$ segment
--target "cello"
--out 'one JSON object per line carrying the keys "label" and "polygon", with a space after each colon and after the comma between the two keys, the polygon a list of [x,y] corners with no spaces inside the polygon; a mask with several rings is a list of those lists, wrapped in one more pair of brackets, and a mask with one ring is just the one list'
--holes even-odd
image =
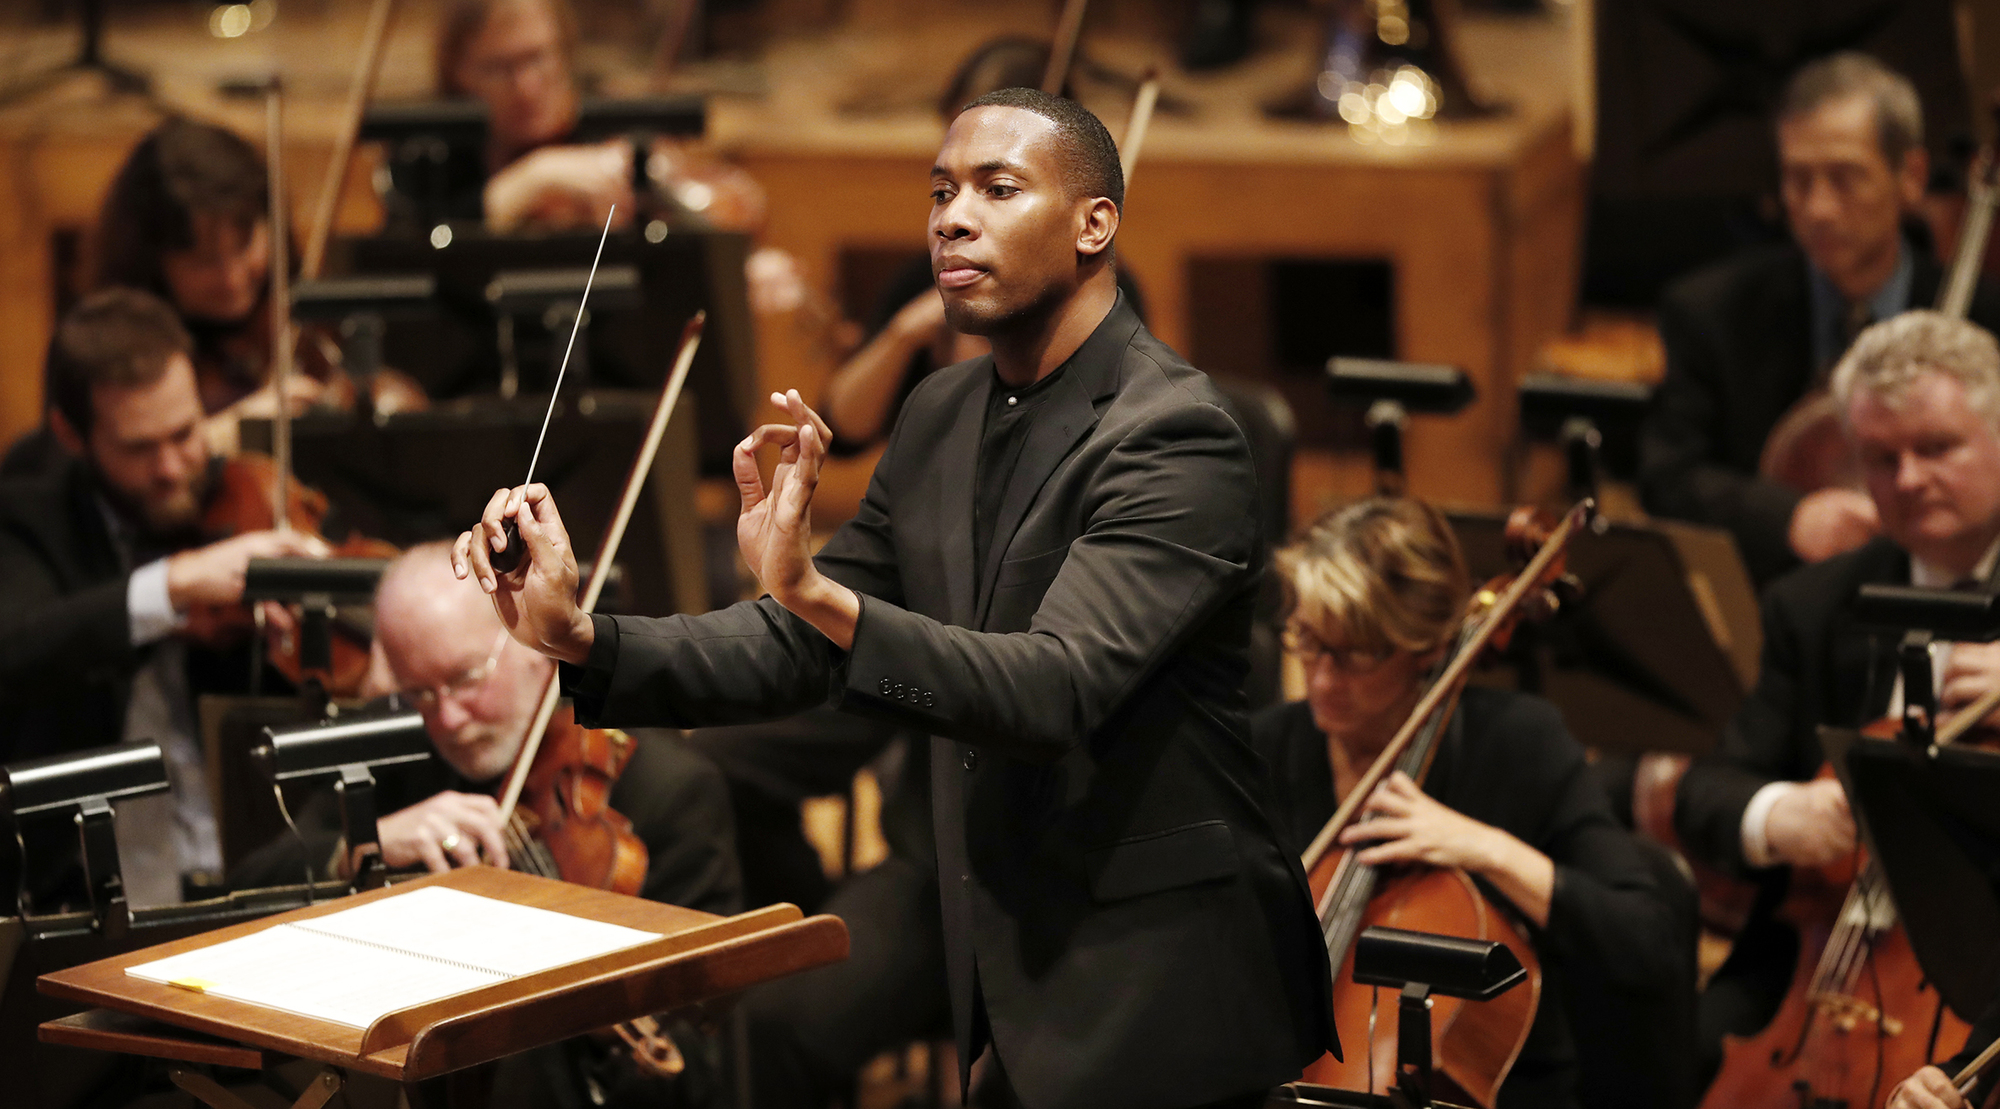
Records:
{"label": "cello", "polygon": [[1366,927],[1379,925],[1504,943],[1529,973],[1525,985],[1485,1003],[1435,997],[1432,1018],[1435,1075],[1448,1080],[1476,1104],[1491,1109],[1533,1023],[1541,996],[1540,964],[1530,942],[1504,910],[1492,905],[1464,871],[1438,868],[1392,871],[1358,864],[1354,849],[1335,849],[1341,833],[1356,823],[1375,787],[1397,769],[1422,783],[1472,666],[1489,647],[1503,645],[1520,619],[1535,611],[1550,612],[1556,602],[1552,592],[1564,575],[1564,548],[1591,515],[1589,501],[1576,505],[1550,533],[1540,533],[1531,510],[1517,510],[1507,524],[1510,543],[1519,553],[1534,552],[1523,571],[1510,580],[1496,579],[1474,593],[1473,608],[1437,674],[1409,716],[1302,855],[1334,974],[1332,995],[1335,1027],[1371,1029],[1366,1046],[1342,1061],[1325,1055],[1305,1069],[1305,1082],[1351,1089],[1372,1089],[1397,1074],[1398,1047],[1394,1033],[1378,1025],[1375,988],[1353,983],[1353,942]]}

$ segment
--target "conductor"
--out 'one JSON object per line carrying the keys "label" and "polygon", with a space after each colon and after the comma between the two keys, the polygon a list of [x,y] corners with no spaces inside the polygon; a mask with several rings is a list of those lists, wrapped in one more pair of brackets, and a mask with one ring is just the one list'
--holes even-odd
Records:
{"label": "conductor", "polygon": [[[499,491],[453,551],[458,573],[475,575],[518,641],[560,660],[580,718],[597,724],[712,725],[779,717],[825,704],[931,734],[934,813],[948,972],[963,1084],[981,1049],[1006,1100],[1034,1109],[1250,1105],[1333,1043],[1327,995],[1330,976],[1302,872],[1266,817],[1268,781],[1250,746],[1244,680],[1258,569],[1255,474],[1246,440],[1207,379],[1146,330],[1117,292],[1111,258],[1124,189],[1115,148],[1101,122],[1073,102],[1013,88],[975,99],[951,126],[930,177],[929,255],[950,326],[991,340],[992,353],[932,374],[911,394],[855,517],[811,558],[810,507],[829,433],[795,391],[778,398],[789,419],[758,428],[735,449],[740,551],[769,595],[709,614],[655,619],[584,615],[574,602],[578,566],[552,497],[540,484]],[[528,555],[512,573],[496,574],[490,558],[512,516]],[[768,444],[782,451],[768,487],[755,457]]]}

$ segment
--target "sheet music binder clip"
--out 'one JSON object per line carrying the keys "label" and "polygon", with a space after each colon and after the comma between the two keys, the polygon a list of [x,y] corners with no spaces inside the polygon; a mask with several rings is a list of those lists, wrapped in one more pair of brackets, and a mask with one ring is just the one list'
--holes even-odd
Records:
{"label": "sheet music binder clip", "polygon": [[420,713],[402,711],[396,714],[264,730],[266,742],[251,750],[252,759],[269,779],[282,807],[282,782],[332,776],[340,808],[343,835],[350,851],[359,860],[352,883],[356,891],[382,887],[387,876],[380,852],[372,769],[426,761],[432,753],[429,738]]}
{"label": "sheet music binder clip", "polygon": [[99,932],[122,933],[130,924],[130,910],[125,896],[114,828],[113,801],[167,792],[169,783],[162,751],[156,743],[113,746],[17,762],[0,767],[0,809],[11,824],[16,851],[8,857],[18,913],[24,918],[30,915],[27,881],[27,863],[20,819],[69,812],[78,830],[83,870],[92,908],[92,927]]}

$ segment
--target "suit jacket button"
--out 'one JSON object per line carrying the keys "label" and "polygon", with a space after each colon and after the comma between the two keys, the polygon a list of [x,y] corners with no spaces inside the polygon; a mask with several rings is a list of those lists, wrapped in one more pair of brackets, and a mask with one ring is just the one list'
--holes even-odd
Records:
{"label": "suit jacket button", "polygon": [[881,694],[885,696],[891,695],[894,684],[889,678],[885,677],[878,682],[878,689]]}
{"label": "suit jacket button", "polygon": [[922,696],[922,703],[925,708],[930,708],[935,706],[935,697],[931,692],[925,691]]}
{"label": "suit jacket button", "polygon": [[964,753],[963,760],[963,765],[968,772],[975,770],[978,762],[978,751],[969,749]]}

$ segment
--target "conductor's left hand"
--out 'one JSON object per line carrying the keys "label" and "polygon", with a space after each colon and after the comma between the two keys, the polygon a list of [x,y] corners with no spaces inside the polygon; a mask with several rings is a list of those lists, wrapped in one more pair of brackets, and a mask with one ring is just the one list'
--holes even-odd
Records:
{"label": "conductor's left hand", "polygon": [[[737,528],[740,553],[762,586],[778,603],[814,626],[844,650],[851,646],[860,604],[855,594],[820,574],[812,561],[810,507],[831,436],[826,423],[793,390],[770,397],[785,412],[786,422],[761,425],[735,448],[732,461],[742,505]],[[756,453],[767,444],[782,448],[768,488],[758,468]]]}
{"label": "conductor's left hand", "polygon": [[[576,601],[580,573],[570,542],[549,489],[540,483],[495,491],[478,525],[458,538],[451,553],[454,572],[462,579],[471,575],[492,598],[496,612],[513,639],[549,657],[580,664],[587,658],[595,635],[592,622]],[[492,566],[492,553],[504,547],[504,524],[510,518],[516,521],[526,555],[512,572],[501,574]]]}

